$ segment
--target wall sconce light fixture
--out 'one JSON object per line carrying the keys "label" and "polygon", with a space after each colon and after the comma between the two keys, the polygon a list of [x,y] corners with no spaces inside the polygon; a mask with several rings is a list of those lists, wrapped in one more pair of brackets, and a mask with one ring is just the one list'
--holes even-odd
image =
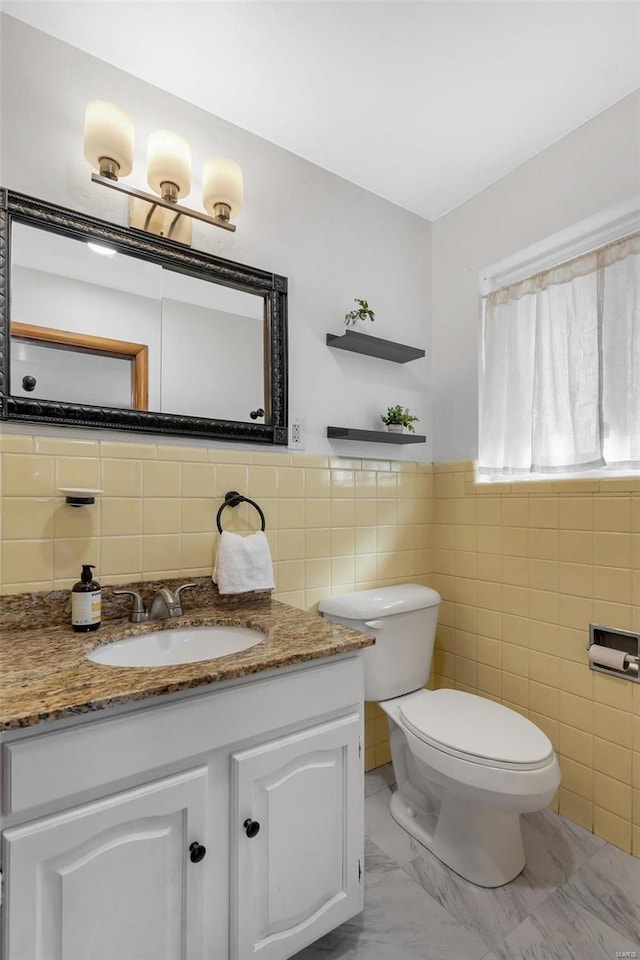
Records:
{"label": "wall sconce light fixture", "polygon": [[191,243],[191,220],[196,219],[232,232],[237,229],[231,219],[240,213],[242,206],[242,172],[239,164],[228,158],[213,157],[205,162],[203,177],[203,203],[206,213],[180,205],[177,201],[191,192],[191,148],[185,139],[170,131],[159,130],[149,135],[147,157],[147,182],[153,193],[147,193],[119,181],[131,173],[133,165],[134,126],[128,114],[115,104],[94,100],[87,104],[85,120],[84,155],[93,168],[92,181],[127,194],[130,198],[130,225],[187,244]]}

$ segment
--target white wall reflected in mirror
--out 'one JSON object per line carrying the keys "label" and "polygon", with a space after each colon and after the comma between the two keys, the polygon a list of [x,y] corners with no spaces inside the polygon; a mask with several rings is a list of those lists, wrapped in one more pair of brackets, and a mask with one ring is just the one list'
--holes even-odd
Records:
{"label": "white wall reflected in mirror", "polygon": [[[12,231],[11,287],[12,291],[12,323],[51,328],[94,338],[131,342],[148,346],[148,407],[149,411],[249,422],[251,411],[265,406],[265,299],[166,269],[121,253],[107,257],[90,250],[89,244],[15,222]],[[91,357],[91,350],[58,349],[12,339],[11,393],[18,397],[132,408],[131,374],[112,365],[120,362],[105,354]],[[22,385],[25,375],[37,379],[34,391],[25,391]],[[104,368],[113,372],[113,391],[108,390],[109,376],[96,373]]]}

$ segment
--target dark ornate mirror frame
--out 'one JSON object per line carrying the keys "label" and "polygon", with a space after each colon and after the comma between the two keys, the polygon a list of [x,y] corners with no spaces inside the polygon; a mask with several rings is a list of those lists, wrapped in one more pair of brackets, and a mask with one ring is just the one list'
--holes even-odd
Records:
{"label": "dark ornate mirror frame", "polygon": [[[288,435],[287,278],[217,257],[135,229],[121,227],[66,208],[0,188],[0,418],[8,420],[186,436],[222,441],[240,441],[268,444],[287,444]],[[11,227],[15,221],[83,241],[103,242],[129,255],[201,279],[264,297],[265,309],[265,423],[233,421],[177,415],[164,413],[41,400],[10,396],[10,295]],[[215,376],[216,360],[213,356],[211,370]]]}

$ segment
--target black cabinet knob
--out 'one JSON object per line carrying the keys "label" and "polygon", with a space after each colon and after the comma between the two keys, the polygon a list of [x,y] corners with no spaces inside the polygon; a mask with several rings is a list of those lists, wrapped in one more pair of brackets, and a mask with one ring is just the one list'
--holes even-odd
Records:
{"label": "black cabinet knob", "polygon": [[206,847],[202,845],[197,842],[192,842],[189,846],[190,858],[191,862],[195,863],[199,863],[205,857],[206,851]]}
{"label": "black cabinet knob", "polygon": [[246,819],[243,824],[247,837],[254,838],[258,833],[260,829],[260,823],[251,819]]}
{"label": "black cabinet knob", "polygon": [[250,416],[252,420],[258,419],[260,417],[264,417],[266,411],[262,408],[258,408],[250,412]]}
{"label": "black cabinet knob", "polygon": [[25,391],[30,392],[34,391],[37,383],[36,378],[30,375],[28,375],[23,377],[22,382],[22,386]]}

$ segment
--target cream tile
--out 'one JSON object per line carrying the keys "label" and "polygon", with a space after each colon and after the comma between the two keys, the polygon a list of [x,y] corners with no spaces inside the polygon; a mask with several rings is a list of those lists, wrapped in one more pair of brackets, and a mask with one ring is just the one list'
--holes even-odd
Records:
{"label": "cream tile", "polygon": [[354,528],[335,528],[331,530],[331,557],[338,557],[348,556],[353,557],[355,547]]}
{"label": "cream tile", "polygon": [[277,583],[278,591],[293,591],[304,590],[305,584],[305,571],[304,564],[294,560],[290,561],[279,561],[277,565]]}
{"label": "cream tile", "polygon": [[156,442],[150,440],[148,443],[144,442],[140,443],[134,442],[116,442],[100,441],[100,449],[102,458],[113,459],[142,460],[157,458],[157,449]]}
{"label": "cream tile", "polygon": [[560,584],[560,588],[563,593],[568,594],[589,597],[593,595],[594,584],[593,581],[593,569],[591,565],[585,564],[559,563]]}
{"label": "cream tile", "polygon": [[[509,500],[505,499],[503,503],[499,497],[481,498],[476,501],[476,512],[477,524],[482,525],[499,526],[504,509]],[[518,520],[514,521],[513,525],[521,525],[520,515],[518,515]],[[528,507],[528,500],[519,500],[518,503],[524,502]],[[522,523],[522,525],[526,524],[526,516]]]}
{"label": "cream tile", "polygon": [[[215,465],[215,493],[212,495],[207,474],[194,477],[194,489],[190,489],[188,494],[183,488],[183,496],[200,497],[216,496],[222,502],[227,491],[236,490],[246,496],[251,496],[246,493],[249,485],[249,468],[239,463],[221,463]],[[186,467],[183,467],[183,486],[184,484],[184,474]]]}
{"label": "cream tile", "polygon": [[315,529],[307,529],[305,532],[305,557],[309,559],[321,557],[330,557],[331,553],[331,530],[327,528],[319,528]]}
{"label": "cream tile", "polygon": [[157,454],[158,460],[164,460],[180,462],[205,462],[209,459],[207,447],[203,446],[172,445],[168,444],[159,444],[157,448]]}
{"label": "cream tile", "polygon": [[340,557],[331,559],[331,582],[332,586],[341,585],[352,585],[355,581],[355,567],[353,557]]}
{"label": "cream tile", "polygon": [[559,525],[561,529],[582,530],[589,530],[593,529],[593,501],[592,497],[571,497],[567,498],[561,498],[559,502]]}
{"label": "cream tile", "polygon": [[[181,497],[207,498],[216,499],[221,503],[227,490],[237,490],[242,494],[246,488],[247,467],[239,465],[216,465],[209,463],[182,463],[180,467],[181,479]],[[228,478],[241,482],[236,485],[227,483]],[[163,466],[175,466],[170,464],[163,464]]]}
{"label": "cream tile", "polygon": [[630,533],[619,533],[597,532],[594,535],[594,561],[601,566],[609,566],[621,568],[631,566],[632,544]]}
{"label": "cream tile", "polygon": [[282,530],[278,532],[278,560],[300,560],[304,559],[305,553],[305,530]]}
{"label": "cream tile", "polygon": [[301,498],[305,496],[305,472],[302,468],[296,467],[280,467],[278,471],[278,497],[283,498]]}
{"label": "cream tile", "polygon": [[331,518],[331,508],[330,510],[331,501],[327,499],[311,500],[307,499],[305,503],[305,523],[307,528],[326,528],[330,526]]}
{"label": "cream tile", "polygon": [[632,765],[631,760],[631,750],[625,748],[599,737],[594,737],[594,769],[612,778],[628,785],[631,784]]}
{"label": "cream tile", "polygon": [[[249,471],[248,484],[249,491],[248,495],[259,502],[262,497],[278,497],[278,470],[272,466],[252,466]],[[218,489],[220,490],[221,481],[219,477],[218,482]],[[218,471],[219,475],[223,468],[219,466]],[[239,489],[238,487],[234,487],[226,489]]]}
{"label": "cream tile", "polygon": [[102,574],[112,576],[141,575],[142,569],[142,538],[138,536],[106,537],[101,540],[101,559],[100,568]]}
{"label": "cream tile", "polygon": [[[337,500],[331,501],[331,527],[346,526],[355,526],[355,501],[344,499],[346,500]],[[360,506],[367,501],[362,501],[358,505]]]}
{"label": "cream tile", "polygon": [[589,531],[561,530],[559,534],[559,559],[565,562],[581,564],[589,564],[593,562],[594,540],[593,534]]}
{"label": "cream tile", "polygon": [[248,465],[252,463],[252,456],[250,452],[246,451],[229,450],[210,447],[208,450],[208,461],[212,463],[229,464],[241,464]]}
{"label": "cream tile", "polygon": [[624,711],[615,709],[609,706],[595,702],[594,707],[594,733],[601,739],[612,742],[624,748],[632,748],[632,715]]}
{"label": "cream tile", "polygon": [[34,452],[34,445],[36,437],[4,433],[0,433],[0,453],[7,453],[30,454]]}
{"label": "cream tile", "polygon": [[328,558],[316,558],[304,560],[305,580],[306,588],[328,588],[331,583],[331,560]]}
{"label": "cream tile", "polygon": [[343,469],[332,469],[330,472],[330,494],[332,498],[352,498],[355,494],[355,486],[354,471]]}
{"label": "cream tile", "polygon": [[361,584],[376,580],[377,574],[377,555],[375,554],[364,554],[355,556],[355,563],[354,572],[356,584]]}
{"label": "cream tile", "polygon": [[[180,500],[171,498],[152,498],[143,500],[143,535],[166,534],[178,534],[180,530]],[[174,562],[172,566],[180,565]]]}
{"label": "cream tile", "polygon": [[305,527],[305,503],[304,499],[284,499],[279,501],[278,506],[278,525],[279,529],[300,529]]}
{"label": "cream tile", "polygon": [[134,460],[110,459],[103,459],[101,463],[101,485],[104,497],[142,497],[142,462]]}
{"label": "cream tile", "polygon": [[630,852],[631,848],[631,826],[630,822],[621,818],[613,813],[595,805],[594,810],[594,832],[599,836],[623,850]]}
{"label": "cream tile", "polygon": [[142,500],[135,498],[103,498],[100,503],[101,515],[101,530],[102,536],[125,536],[140,535],[142,531]]}
{"label": "cream tile", "polygon": [[631,787],[594,770],[593,779],[593,799],[595,804],[625,820],[631,820]]}
{"label": "cream tile", "polygon": [[593,736],[575,728],[561,723],[559,726],[559,751],[562,756],[571,759],[588,767],[592,767],[593,763]]}
{"label": "cream tile", "polygon": [[65,439],[58,437],[33,437],[34,452],[40,455],[66,457],[95,458],[99,456],[100,449],[98,441],[91,441],[75,439]]}
{"label": "cream tile", "polygon": [[179,570],[181,566],[180,558],[181,538],[179,534],[163,534],[163,535],[142,536],[142,563],[144,572],[157,572]]}
{"label": "cream tile", "polygon": [[2,502],[2,535],[5,540],[24,539],[34,540],[51,538],[53,534],[53,514],[56,501],[50,498],[39,499],[34,497],[23,498],[17,497],[5,497]]}
{"label": "cream tile", "polygon": [[51,522],[49,526],[47,535],[56,538],[89,538],[99,536],[101,531],[101,505],[98,500],[94,505],[89,505],[79,508],[71,507],[63,499],[54,501],[54,508],[51,515]]}
{"label": "cream tile", "polygon": [[53,555],[52,540],[7,540],[2,545],[2,570],[4,586],[22,583],[41,582],[50,582],[53,578]]}
{"label": "cream tile", "polygon": [[594,499],[594,529],[598,531],[616,531],[626,533],[631,532],[631,497],[599,497]]}
{"label": "cream tile", "polygon": [[593,702],[589,699],[583,697],[575,696],[564,691],[560,691],[560,722],[573,726],[586,732],[592,732],[593,726]]}
{"label": "cream tile", "polygon": [[513,496],[515,497],[507,497],[502,499],[501,510],[502,523],[507,526],[522,527],[529,527],[529,498]]}
{"label": "cream tile", "polygon": [[61,539],[53,541],[53,574],[55,580],[70,580],[76,581],[80,579],[82,564],[91,564],[95,566],[94,575],[99,581],[100,573],[100,542],[98,538],[90,539],[85,538],[71,539]]}
{"label": "cream tile", "polygon": [[[179,497],[181,492],[181,464],[176,462],[159,460],[143,462],[143,497]],[[212,469],[207,466],[206,470]]]}
{"label": "cream tile", "polygon": [[94,489],[98,489],[100,482],[100,463],[97,458],[59,457],[56,460],[56,475],[55,479],[56,487],[78,487]]}
{"label": "cream tile", "polygon": [[271,451],[257,451],[252,454],[252,463],[258,465],[262,465],[280,467],[292,466],[291,454],[273,450]]}
{"label": "cream tile", "polygon": [[204,569],[208,572],[212,572],[218,537],[211,532],[204,533],[183,533],[181,539],[181,566],[185,569]]}
{"label": "cream tile", "polygon": [[632,586],[631,571],[627,569],[620,569],[611,567],[593,566],[593,594],[596,598],[623,604],[629,604],[632,600]]}
{"label": "cream tile", "polygon": [[561,815],[589,831],[593,831],[593,804],[585,799],[574,794],[567,790],[561,785],[559,793],[559,811]]}
{"label": "cream tile", "polygon": [[6,453],[2,455],[3,478],[3,496],[32,497],[45,497],[54,495],[54,460],[50,457]]}
{"label": "cream tile", "polygon": [[213,533],[216,529],[215,519],[217,512],[210,499],[194,499],[180,499],[181,517],[181,529],[183,534],[192,533]]}

